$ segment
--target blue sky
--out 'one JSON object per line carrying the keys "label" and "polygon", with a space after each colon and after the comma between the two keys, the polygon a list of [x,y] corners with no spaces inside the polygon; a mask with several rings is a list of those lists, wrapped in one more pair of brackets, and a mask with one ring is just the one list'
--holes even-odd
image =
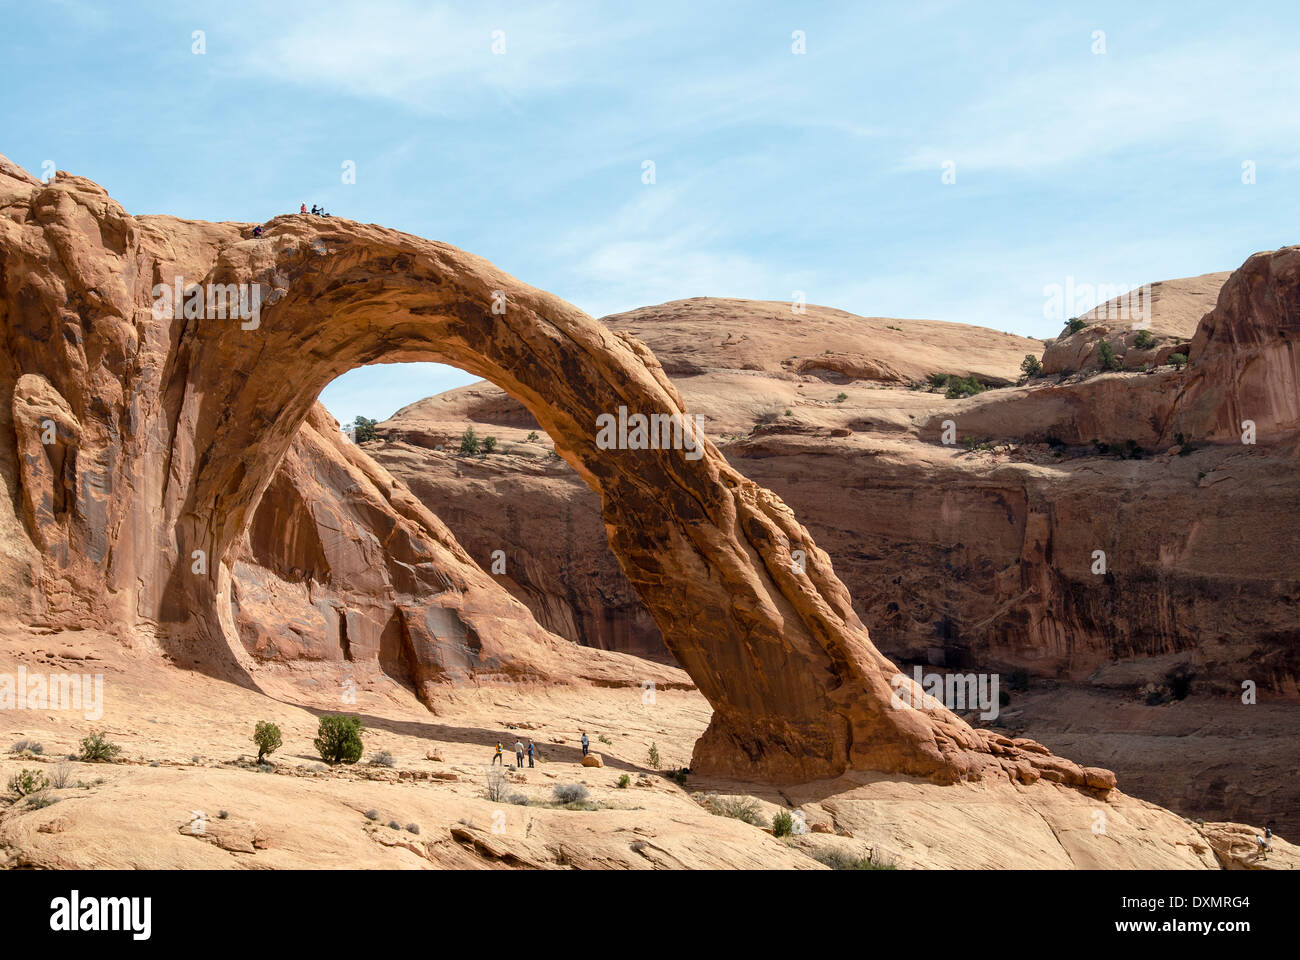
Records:
{"label": "blue sky", "polygon": [[[261,221],[305,203],[461,246],[597,316],[692,295],[788,300],[795,296],[862,314],[952,320],[1042,337],[1060,331],[1044,314],[1044,286],[1063,283],[1128,284],[1233,268],[1253,252],[1299,241],[1300,21],[1293,3],[883,4],[524,2],[221,3],[23,3],[0,1],[0,152],[40,176],[45,162],[101,182],[129,211],[216,220]],[[353,370],[323,395],[334,415],[387,417],[400,406],[472,378],[431,364]],[[345,161],[355,162],[356,183],[341,182]],[[793,53],[794,31],[803,31],[806,53]],[[644,161],[655,163],[655,183],[643,183]],[[1255,184],[1241,182],[1247,161],[1255,164]],[[504,53],[493,52],[494,31],[504,31]],[[204,54],[194,53],[194,31],[203,31]]]}

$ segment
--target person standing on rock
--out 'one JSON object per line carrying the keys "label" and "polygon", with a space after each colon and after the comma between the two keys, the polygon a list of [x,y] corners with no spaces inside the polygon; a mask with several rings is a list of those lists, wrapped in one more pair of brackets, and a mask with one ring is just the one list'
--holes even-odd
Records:
{"label": "person standing on rock", "polygon": [[498,742],[496,746],[495,752],[492,760],[492,764],[501,763],[503,766],[503,746],[501,742]]}
{"label": "person standing on rock", "polygon": [[515,746],[516,762],[516,767],[521,769],[523,767],[524,747],[521,741],[517,741]]}
{"label": "person standing on rock", "polygon": [[589,738],[584,730],[581,735],[581,742],[582,754],[584,757],[588,755],[589,751]]}
{"label": "person standing on rock", "polygon": [[528,755],[528,764],[529,768],[533,768],[534,764],[535,746],[533,740],[530,739],[527,751]]}

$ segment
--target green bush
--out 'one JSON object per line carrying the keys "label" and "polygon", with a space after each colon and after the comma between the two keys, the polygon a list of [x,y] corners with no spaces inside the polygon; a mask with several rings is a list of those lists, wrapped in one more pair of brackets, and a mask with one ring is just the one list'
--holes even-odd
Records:
{"label": "green bush", "polygon": [[617,787],[620,789],[625,789],[629,787],[630,783],[630,776],[625,773],[620,776],[617,782]]}
{"label": "green bush", "polygon": [[964,378],[949,376],[946,381],[947,386],[945,395],[947,399],[958,399],[973,396],[982,392],[987,388],[978,382],[974,376]]}
{"label": "green bush", "polygon": [[1066,329],[1070,335],[1079,331],[1085,328],[1088,324],[1084,321],[1078,318],[1072,318],[1067,322]]}
{"label": "green bush", "polygon": [[1098,346],[1098,358],[1100,369],[1107,371],[1119,371],[1122,367],[1122,363],[1116,355],[1112,346],[1108,341],[1102,340]]}
{"label": "green bush", "polygon": [[1041,375],[1043,370],[1041,362],[1037,356],[1031,354],[1026,355],[1019,368],[1029,377],[1036,377]]}
{"label": "green bush", "polygon": [[1134,344],[1135,348],[1144,350],[1152,348],[1155,344],[1155,339],[1148,329],[1143,329],[1138,332]]}
{"label": "green bush", "polygon": [[255,732],[252,739],[258,748],[257,763],[261,764],[265,758],[281,747],[282,743],[281,731],[276,724],[269,722],[258,722],[255,727]]}
{"label": "green bush", "polygon": [[364,730],[360,716],[327,715],[320,718],[318,729],[318,735],[313,742],[315,747],[323,760],[331,764],[353,764],[359,760],[363,752],[361,734]]}
{"label": "green bush", "polygon": [[118,755],[121,749],[119,745],[107,741],[105,732],[95,731],[80,740],[80,760],[87,762],[112,762]]}
{"label": "green bush", "polygon": [[848,399],[848,395],[844,392],[839,392],[836,397],[834,401],[838,403]]}
{"label": "green bush", "polygon": [[648,749],[648,755],[649,763],[652,769],[657,770],[661,769],[661,758],[655,742],[653,742]]}
{"label": "green bush", "polygon": [[489,435],[482,438],[480,446],[481,453],[485,455],[493,453],[497,445],[497,437]]}
{"label": "green bush", "polygon": [[535,431],[530,431],[525,438],[525,442],[535,442],[540,439],[539,434]]}
{"label": "green bush", "polygon": [[12,776],[8,782],[8,789],[21,798],[46,789],[49,785],[48,780],[42,772],[26,769],[22,769],[16,774]]}
{"label": "green bush", "polygon": [[792,834],[794,824],[792,814],[788,811],[782,810],[773,817],[772,826],[774,836],[779,837],[788,836]]}
{"label": "green bush", "polygon": [[1188,361],[1187,355],[1180,353],[1173,353],[1168,358],[1168,362],[1173,365],[1176,369],[1181,369]]}
{"label": "green bush", "polygon": [[354,438],[357,443],[378,439],[376,430],[377,421],[361,416],[357,416],[354,421]]}
{"label": "green bush", "polygon": [[472,426],[468,426],[460,438],[459,453],[463,455],[475,455],[479,453],[480,447],[480,441],[475,432]]}
{"label": "green bush", "polygon": [[24,752],[29,752],[35,755],[43,755],[43,746],[39,741],[24,739],[15,742],[10,748],[10,752],[16,754],[20,754]]}

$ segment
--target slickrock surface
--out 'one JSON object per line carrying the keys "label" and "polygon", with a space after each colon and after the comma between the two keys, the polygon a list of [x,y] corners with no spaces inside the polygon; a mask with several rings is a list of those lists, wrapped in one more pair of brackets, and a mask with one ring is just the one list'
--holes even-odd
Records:
{"label": "slickrock surface", "polygon": [[[308,605],[329,622],[332,608],[344,657],[367,657],[406,664],[427,703],[441,682],[531,676],[562,681],[573,673],[568,651],[468,557],[414,499],[374,471],[347,510],[371,509],[374,535],[392,554],[366,607],[353,615],[344,602],[360,568],[343,563],[341,583],[319,593],[294,581],[339,559],[306,535],[250,543],[250,529],[273,535],[294,524],[294,497],[287,491],[260,528],[256,512],[326,383],[358,364],[417,360],[447,362],[493,381],[525,406],[562,456],[599,495],[611,547],[675,657],[714,710],[689,765],[704,775],[737,774],[772,782],[805,782],[863,769],[899,773],[943,783],[988,778],[1006,785],[1047,780],[1103,796],[1115,786],[1113,774],[1056,757],[1036,743],[974,728],[931,699],[915,710],[890,706],[895,667],[874,647],[827,555],[779,497],[736,472],[706,436],[695,459],[679,449],[600,449],[595,418],[625,406],[634,413],[685,416],[685,403],[646,345],[454,248],[375,226],[309,216],[278,216],[255,238],[252,225],[130,216],[94,182],[61,173],[46,185],[0,160],[0,331],[6,342],[0,389],[11,394],[16,446],[3,457],[18,470],[5,479],[33,548],[6,559],[5,580],[23,584],[28,611],[54,627],[115,627],[124,642],[252,687],[267,658],[322,652]],[[257,291],[265,305],[252,321],[157,310],[156,298],[179,276],[181,283]],[[258,629],[278,590],[294,598],[303,625],[282,648],[266,640],[285,633],[282,621]],[[254,580],[236,597],[236,567],[261,554],[281,556],[277,584]]]}
{"label": "slickrock surface", "polygon": [[[1298,851],[1279,837],[1263,863],[1251,855],[1247,841],[1260,828],[1230,824],[1196,824],[1115,789],[1104,801],[1045,780],[1027,786],[994,780],[941,786],[912,777],[861,772],[786,788],[691,774],[684,789],[647,765],[648,747],[655,743],[667,768],[684,764],[709,720],[710,706],[697,691],[666,691],[647,704],[637,688],[534,683],[438,687],[431,710],[372,663],[298,660],[264,666],[258,692],[193,672],[160,668],[152,654],[129,652],[98,631],[34,633],[0,627],[0,672],[53,669],[104,674],[104,714],[92,723],[75,711],[42,710],[8,714],[3,749],[19,738],[40,741],[42,756],[0,754],[0,779],[25,769],[66,777],[66,785],[47,792],[53,804],[39,809],[26,800],[0,803],[0,866],[61,868],[738,869],[824,869],[817,856],[866,857],[902,868],[1145,868],[1218,869],[1222,864],[1260,869],[1296,869]],[[328,769],[310,747],[320,713],[341,710],[363,717],[365,754],[358,765]],[[537,744],[542,759],[535,768],[504,772],[511,803],[486,798],[487,767],[495,742]],[[123,751],[117,764],[64,761],[91,729],[102,729]],[[278,723],[284,738],[267,771],[257,771],[251,734],[256,719]],[[707,812],[710,795],[752,801],[760,818],[756,825]],[[764,829],[777,809],[798,809],[808,832],[779,841]],[[584,784],[591,809],[554,807],[552,789],[559,784]],[[578,737],[584,728],[604,757],[605,767],[581,767]],[[392,768],[368,763],[381,749],[392,753]],[[339,702],[345,679],[354,682],[354,702]]]}

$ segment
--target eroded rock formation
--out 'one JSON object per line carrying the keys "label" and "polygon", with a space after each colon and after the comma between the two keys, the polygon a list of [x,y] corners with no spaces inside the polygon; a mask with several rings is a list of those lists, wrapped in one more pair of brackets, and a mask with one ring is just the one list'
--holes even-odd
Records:
{"label": "eroded rock formation", "polygon": [[[673,652],[714,708],[711,724],[695,748],[693,767],[780,780],[808,780],[854,767],[902,772],[944,781],[992,775],[1030,782],[1042,778],[1106,792],[1114,776],[1055,757],[1039,745],[974,729],[932,700],[922,709],[890,708],[892,664],[874,648],[828,558],[780,499],[737,473],[706,437],[698,460],[675,450],[599,449],[595,418],[624,406],[636,413],[684,415],[683,401],[649,350],[633,337],[613,333],[575,308],[451,247],[372,226],[303,216],[278,217],[256,238],[250,224],[202,224],[161,217],[131,217],[92,182],[61,173],[46,185],[0,160],[0,325],[7,347],[1,378],[15,412],[18,504],[34,544],[26,571],[44,599],[40,616],[61,624],[93,622],[153,630],[171,657],[236,673],[245,666],[232,617],[231,577],[261,502],[323,386],[345,370],[364,363],[429,360],[454,364],[496,383],[526,407],[585,482],[598,491],[611,546]],[[158,309],[159,292],[175,283],[238,291],[261,312],[233,318]],[[425,669],[445,674],[445,637],[435,621],[429,639],[410,648]],[[305,564],[321,563],[324,553],[310,538],[290,538],[284,551]],[[536,626],[518,604],[495,626],[524,636]],[[484,576],[465,555],[452,558],[466,581]],[[21,425],[55,423],[53,444]],[[404,530],[418,564],[431,548]],[[297,507],[271,505],[290,524]]]}

